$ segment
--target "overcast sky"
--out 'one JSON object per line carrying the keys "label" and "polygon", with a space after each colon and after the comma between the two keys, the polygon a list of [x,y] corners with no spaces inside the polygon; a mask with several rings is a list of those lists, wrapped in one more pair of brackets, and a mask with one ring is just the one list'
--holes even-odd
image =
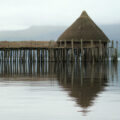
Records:
{"label": "overcast sky", "polygon": [[86,10],[92,19],[98,24],[115,24],[120,23],[120,0],[0,0],[0,30],[4,30],[23,29],[31,26],[38,25],[52,25],[63,26],[63,25],[67,26],[74,22],[74,20],[78,18],[83,10]]}

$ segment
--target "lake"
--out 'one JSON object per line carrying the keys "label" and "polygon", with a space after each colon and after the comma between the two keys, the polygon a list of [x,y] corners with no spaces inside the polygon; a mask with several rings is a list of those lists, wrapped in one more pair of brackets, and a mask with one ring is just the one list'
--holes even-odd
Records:
{"label": "lake", "polygon": [[0,120],[81,120],[120,120],[120,112],[119,114],[120,106],[120,63],[97,63],[93,64],[89,63],[84,64],[78,63],[48,63],[6,63],[2,62],[4,63],[0,63]]}

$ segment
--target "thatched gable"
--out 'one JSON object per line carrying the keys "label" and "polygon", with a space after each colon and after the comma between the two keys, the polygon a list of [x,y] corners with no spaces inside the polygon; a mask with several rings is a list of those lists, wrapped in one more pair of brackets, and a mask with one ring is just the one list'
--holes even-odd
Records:
{"label": "thatched gable", "polygon": [[96,41],[96,40],[98,41],[99,40],[107,42],[110,40],[107,37],[103,32],[92,20],[88,15],[86,12],[87,11],[83,11],[80,17],[66,30],[65,31],[58,39],[58,41],[63,40],[61,41],[65,40],[69,41],[73,39],[74,40],[80,40],[82,39],[84,41],[89,41],[91,40]]}

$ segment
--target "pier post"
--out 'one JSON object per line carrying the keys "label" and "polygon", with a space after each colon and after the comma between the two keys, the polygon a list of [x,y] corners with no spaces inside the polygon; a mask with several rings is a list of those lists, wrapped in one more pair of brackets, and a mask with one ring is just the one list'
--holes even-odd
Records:
{"label": "pier post", "polygon": [[1,53],[1,49],[0,52],[0,63],[2,60]]}
{"label": "pier post", "polygon": [[28,60],[31,64],[32,60],[32,50],[30,48],[28,51]]}
{"label": "pier post", "polygon": [[28,63],[28,52],[26,48],[25,51],[25,59]]}
{"label": "pier post", "polygon": [[64,48],[62,48],[61,51],[61,59],[62,63],[64,59],[64,53],[63,55],[64,50],[63,52]]}
{"label": "pier post", "polygon": [[48,60],[50,63],[50,48],[48,48]]}
{"label": "pier post", "polygon": [[51,52],[51,60],[53,63],[54,59],[54,49],[52,47]]}
{"label": "pier post", "polygon": [[56,54],[56,49],[54,49],[54,60],[56,63],[56,57],[57,59]]}
{"label": "pier post", "polygon": [[19,62],[21,62],[21,49],[19,49]]}
{"label": "pier post", "polygon": [[91,40],[91,46],[92,58],[92,62],[94,62],[94,51],[93,40]]}
{"label": "pier post", "polygon": [[17,59],[17,50],[15,48],[15,63]]}
{"label": "pier post", "polygon": [[44,62],[44,49],[42,49],[42,54],[41,52],[42,56],[41,54],[42,57],[41,60],[42,58],[41,62]]}
{"label": "pier post", "polygon": [[12,48],[10,51],[10,62],[12,62],[12,55],[13,57],[12,52]]}
{"label": "pier post", "polygon": [[8,61],[9,63],[10,55],[10,49],[8,49]]}
{"label": "pier post", "polygon": [[40,62],[40,49],[37,49],[37,62]]}
{"label": "pier post", "polygon": [[79,62],[80,58],[79,60],[80,57],[79,48],[75,49],[77,50],[77,62]]}
{"label": "pier post", "polygon": [[4,48],[4,60],[6,63],[7,52],[6,48],[5,50]]}
{"label": "pier post", "polygon": [[23,54],[22,61],[25,62],[25,50],[23,48]]}
{"label": "pier post", "polygon": [[81,61],[83,61],[83,40],[81,38]]}
{"label": "pier post", "polygon": [[71,62],[75,61],[74,60],[74,43],[73,38],[71,42],[72,47],[71,56]]}
{"label": "pier post", "polygon": [[67,41],[65,39],[65,43],[64,54],[64,61],[67,61]]}
{"label": "pier post", "polygon": [[2,63],[4,58],[3,55],[3,50],[1,51],[1,55],[2,59],[1,57]]}
{"label": "pier post", "polygon": [[19,58],[18,53],[18,49],[16,49],[16,52],[17,56],[16,54],[17,62],[18,64],[18,56]]}
{"label": "pier post", "polygon": [[44,52],[45,55],[45,57],[44,61],[47,62],[47,49],[44,50],[45,54]]}
{"label": "pier post", "polygon": [[119,44],[118,46],[118,41],[116,41],[116,59],[118,62],[118,48]]}
{"label": "pier post", "polygon": [[118,41],[116,41],[116,48],[114,48],[113,61],[116,62],[118,61],[118,52],[117,54],[118,46]]}
{"label": "pier post", "polygon": [[99,60],[102,61],[102,49],[101,40],[99,40]]}
{"label": "pier post", "polygon": [[111,60],[114,61],[114,52],[115,54],[114,47],[114,41],[112,39],[112,47],[111,45],[112,51],[111,56]]}
{"label": "pier post", "polygon": [[60,62],[62,62],[62,48],[60,48]]}
{"label": "pier post", "polygon": [[35,54],[35,50],[33,50],[33,62],[37,61],[36,60]]}

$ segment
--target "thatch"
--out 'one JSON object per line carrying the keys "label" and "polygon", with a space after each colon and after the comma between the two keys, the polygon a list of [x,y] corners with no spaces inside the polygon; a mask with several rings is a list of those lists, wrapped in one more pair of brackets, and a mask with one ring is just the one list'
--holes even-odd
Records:
{"label": "thatch", "polygon": [[11,41],[13,42],[5,41],[0,41],[0,49],[7,48],[19,49],[20,48],[45,48],[54,47],[56,43],[57,42],[51,41]]}
{"label": "thatch", "polygon": [[88,15],[86,12],[87,11],[83,11],[80,17],[66,30],[65,31],[58,39],[58,41],[63,40],[61,41],[65,40],[69,41],[73,39],[74,40],[81,40],[81,39],[85,41],[88,41],[92,40],[94,41],[98,40],[96,41],[100,40],[103,41],[108,42],[109,40],[105,34],[103,32],[92,20]]}

